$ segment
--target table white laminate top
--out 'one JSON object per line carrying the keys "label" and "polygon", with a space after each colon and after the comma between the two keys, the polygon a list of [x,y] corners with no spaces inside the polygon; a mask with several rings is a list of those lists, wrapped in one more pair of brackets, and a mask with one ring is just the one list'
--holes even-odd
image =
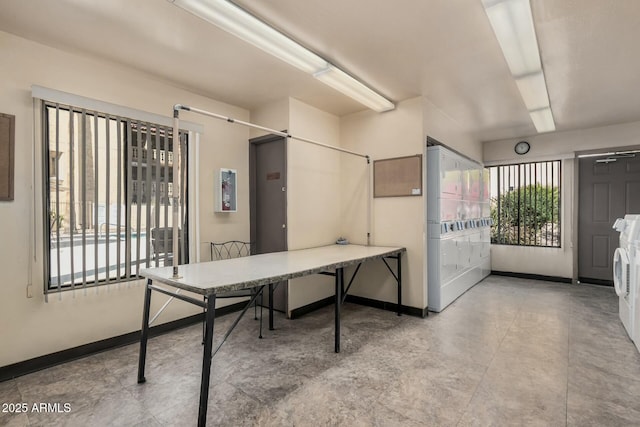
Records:
{"label": "table white laminate top", "polygon": [[218,293],[255,287],[360,263],[364,261],[398,254],[407,251],[404,247],[360,246],[362,245],[333,245],[307,249],[271,253],[231,259],[183,265],[179,265],[179,279],[173,279],[172,266],[142,269],[140,275],[149,279],[182,289],[204,295],[210,295]]}

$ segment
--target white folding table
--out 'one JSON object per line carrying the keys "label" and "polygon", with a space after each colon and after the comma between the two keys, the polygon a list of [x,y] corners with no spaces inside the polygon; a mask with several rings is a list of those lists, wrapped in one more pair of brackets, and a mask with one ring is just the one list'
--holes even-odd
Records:
{"label": "white folding table", "polygon": [[[273,284],[293,278],[314,274],[322,274],[335,276],[335,352],[340,352],[340,307],[362,263],[369,260],[382,259],[397,283],[397,314],[401,315],[402,305],[401,255],[407,250],[403,247],[386,247],[351,245],[333,245],[314,248],[272,253],[239,258],[184,265],[179,266],[180,279],[173,278],[172,267],[166,267],[143,269],[140,274],[147,279],[144,303],[138,374],[138,384],[146,381],[144,376],[149,326],[150,303],[152,290],[183,300],[206,309],[203,360],[198,425],[204,427],[206,422],[208,396],[212,357],[213,331],[215,312],[216,295],[236,292],[240,295],[251,296],[249,301],[227,333],[225,339],[258,295],[268,286],[270,291],[269,315],[269,327],[273,330]],[[344,268],[353,265],[357,266],[346,288],[344,282]],[[179,289],[205,296],[204,301],[184,294],[179,293]],[[396,269],[395,274],[387,260],[396,259]],[[175,288],[178,292],[159,286],[155,282]],[[246,295],[241,293],[248,290],[254,290]]]}

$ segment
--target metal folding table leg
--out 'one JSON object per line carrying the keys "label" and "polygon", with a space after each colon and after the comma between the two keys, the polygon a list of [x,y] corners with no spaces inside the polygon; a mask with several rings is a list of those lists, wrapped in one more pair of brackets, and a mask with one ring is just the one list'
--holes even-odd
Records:
{"label": "metal folding table leg", "polygon": [[[398,252],[397,256],[389,256],[382,259],[387,268],[396,281],[397,283],[397,315],[400,316],[402,312],[402,278],[401,257],[402,253]],[[391,258],[396,260],[397,264],[395,273],[387,261],[386,258]]]}
{"label": "metal folding table leg", "polygon": [[340,315],[342,298],[343,278],[343,268],[337,268],[335,276],[335,352],[338,353],[340,352]]}
{"label": "metal folding table leg", "polygon": [[146,353],[148,337],[151,294],[152,290],[151,288],[152,280],[148,278],[145,292],[145,296],[143,310],[143,317],[141,331],[141,336],[139,357],[138,376],[138,383],[143,383],[146,381],[145,376],[145,371]]}
{"label": "metal folding table leg", "polygon": [[397,297],[398,311],[397,315],[401,317],[402,307],[402,278],[401,261],[401,257],[402,253],[400,251],[397,256]]}
{"label": "metal folding table leg", "polygon": [[268,292],[269,290],[269,330],[274,330],[274,306],[273,302],[274,292],[274,285],[269,283],[268,288],[269,286]]}
{"label": "metal folding table leg", "polygon": [[207,304],[205,326],[205,341],[203,353],[203,362],[201,382],[198,422],[198,427],[205,427],[206,423],[209,389],[212,358],[213,333],[215,314],[215,305],[216,299],[215,295],[212,295],[207,298]]}
{"label": "metal folding table leg", "polygon": [[263,318],[263,289],[262,289],[259,294],[260,304],[259,302],[260,308],[260,317],[259,322],[260,320],[259,329],[259,339],[261,339],[263,338],[262,334]]}

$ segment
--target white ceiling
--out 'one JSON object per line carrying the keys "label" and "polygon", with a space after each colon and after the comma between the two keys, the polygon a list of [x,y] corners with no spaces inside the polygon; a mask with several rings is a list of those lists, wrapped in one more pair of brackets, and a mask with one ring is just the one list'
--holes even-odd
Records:
{"label": "white ceiling", "polygon": [[[312,1],[288,0],[235,0],[238,4],[364,81],[395,102],[422,95],[482,141],[533,135],[535,130],[483,10],[481,0],[411,0],[403,2],[376,0],[334,0]],[[289,96],[337,115],[363,110],[362,106],[307,75],[191,15],[165,0],[0,0],[0,30],[64,50],[104,58],[154,74],[175,84],[213,98],[249,109]],[[552,109],[558,130],[567,130],[640,120],[640,57],[637,46],[640,35],[640,0],[531,0]]]}

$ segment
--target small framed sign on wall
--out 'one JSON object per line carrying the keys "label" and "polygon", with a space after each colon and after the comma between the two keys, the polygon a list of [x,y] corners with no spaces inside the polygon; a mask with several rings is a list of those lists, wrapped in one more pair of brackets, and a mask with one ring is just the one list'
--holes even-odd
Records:
{"label": "small framed sign on wall", "polygon": [[14,167],[15,133],[15,116],[0,113],[0,201],[14,201]]}

